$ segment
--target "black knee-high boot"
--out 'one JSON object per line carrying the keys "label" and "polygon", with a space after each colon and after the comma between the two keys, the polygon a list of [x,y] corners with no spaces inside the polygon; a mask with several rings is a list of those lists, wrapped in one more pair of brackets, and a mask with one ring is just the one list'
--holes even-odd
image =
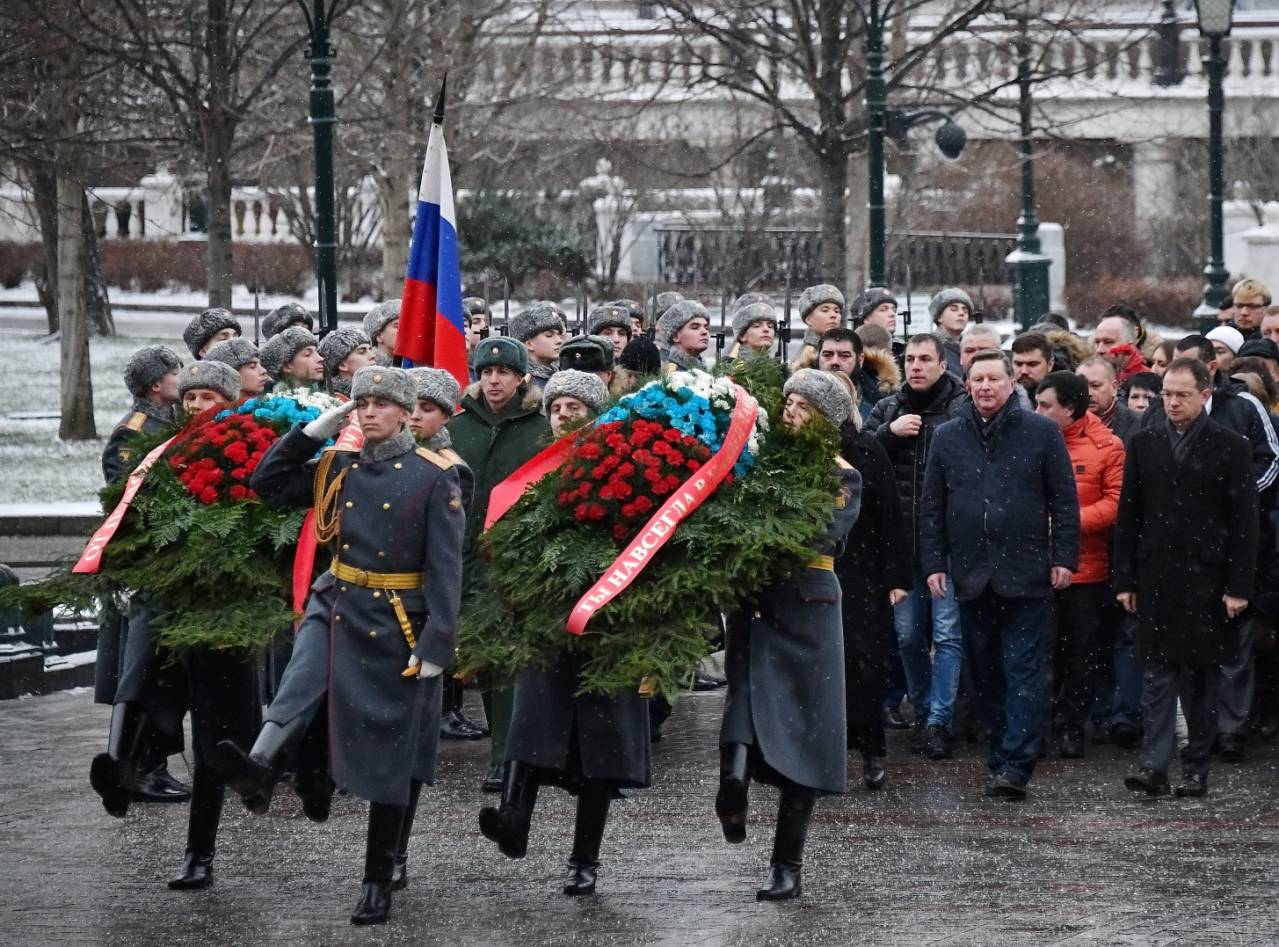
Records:
{"label": "black knee-high boot", "polygon": [[181,874],[167,882],[172,890],[189,890],[206,888],[213,883],[212,867],[217,834],[225,795],[225,784],[219,772],[211,766],[201,766],[197,762],[193,782],[188,824],[188,839]]}
{"label": "black knee-high boot", "polygon": [[536,801],[538,786],[536,768],[518,761],[507,762],[500,808],[484,807],[479,812],[479,824],[483,835],[498,844],[501,851],[509,857],[515,859],[525,857],[532,814]]}
{"label": "black knee-high boot", "polygon": [[351,924],[364,925],[385,923],[391,907],[392,879],[396,849],[404,819],[405,806],[379,803],[370,803],[364,877],[360,899],[351,917]]}
{"label": "black knee-high boot", "polygon": [[290,749],[302,738],[306,729],[305,715],[301,714],[282,726],[270,720],[264,723],[251,750],[246,754],[231,740],[221,740],[216,746],[216,761],[229,787],[239,794],[246,808],[257,814],[265,814],[269,809],[272,795]]}
{"label": "black knee-high boot", "polygon": [[720,784],[715,803],[716,813],[720,820],[725,838],[730,843],[740,843],[745,840],[748,803],[749,773],[749,745],[738,743],[729,743],[721,746]]}
{"label": "black knee-high boot", "polygon": [[578,799],[573,848],[569,861],[566,882],[563,890],[566,895],[585,895],[594,893],[596,886],[599,853],[606,825],[609,807],[612,795],[612,785],[604,781],[590,780],[583,786]]}
{"label": "black knee-high boot", "polygon": [[105,810],[114,817],[124,817],[128,809],[133,785],[141,739],[147,718],[141,704],[129,701],[113,704],[107,751],[99,754],[91,761],[90,784],[100,796]]}
{"label": "black knee-high boot", "polygon": [[757,891],[757,900],[785,900],[799,897],[801,893],[801,880],[802,858],[808,828],[816,799],[816,791],[792,784],[781,791],[773,851],[767,888]]}
{"label": "black knee-high boot", "polygon": [[307,818],[314,822],[323,823],[329,818],[335,786],[329,772],[327,743],[328,735],[327,720],[320,718],[312,720],[300,741],[295,758],[294,788],[302,803],[303,811]]}
{"label": "black knee-high boot", "polygon": [[417,807],[423,783],[419,780],[413,779],[410,784],[409,802],[405,808],[395,855],[392,877],[392,891],[401,890],[407,887],[408,881],[407,870],[408,848]]}

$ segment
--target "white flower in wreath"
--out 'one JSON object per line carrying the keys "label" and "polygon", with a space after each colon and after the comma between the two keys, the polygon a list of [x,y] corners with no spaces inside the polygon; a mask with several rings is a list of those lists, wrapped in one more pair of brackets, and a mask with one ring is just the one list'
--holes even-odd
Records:
{"label": "white flower in wreath", "polygon": [[339,406],[342,402],[334,396],[326,392],[299,388],[289,391],[285,396],[292,400],[302,408],[318,408],[321,413]]}

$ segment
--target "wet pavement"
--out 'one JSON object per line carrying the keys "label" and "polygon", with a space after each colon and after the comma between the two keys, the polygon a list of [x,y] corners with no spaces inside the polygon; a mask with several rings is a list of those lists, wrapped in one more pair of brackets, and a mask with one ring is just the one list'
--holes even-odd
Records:
{"label": "wet pavement", "polygon": [[1244,766],[1214,765],[1210,797],[1199,801],[1133,799],[1120,785],[1132,754],[1110,747],[1090,747],[1086,761],[1044,761],[1023,804],[984,799],[977,748],[965,745],[953,762],[932,763],[904,752],[905,734],[895,733],[888,789],[872,794],[860,789],[858,758],[848,796],[821,800],[807,850],[804,898],[789,904],[758,904],[753,893],[766,872],[776,794],[756,788],[748,843],[726,846],[712,812],[720,694],[682,698],[654,754],[655,786],[613,806],[597,896],[570,900],[559,893],[561,866],[571,843],[572,801],[550,787],[541,792],[527,859],[509,862],[478,834],[476,819],[488,743],[444,744],[437,786],[424,792],[410,857],[410,888],[398,895],[386,928],[349,927],[362,866],[365,806],[340,796],[328,824],[308,823],[290,790],[282,789],[269,817],[251,817],[233,800],[227,803],[212,890],[170,893],[163,884],[178,866],[185,839],[185,806],[135,806],[125,821],[106,817],[87,782],[88,761],[104,745],[108,708],[94,706],[87,691],[0,703],[0,945],[392,944],[649,945],[943,944],[948,945],[1279,945],[1279,754],[1269,747]]}

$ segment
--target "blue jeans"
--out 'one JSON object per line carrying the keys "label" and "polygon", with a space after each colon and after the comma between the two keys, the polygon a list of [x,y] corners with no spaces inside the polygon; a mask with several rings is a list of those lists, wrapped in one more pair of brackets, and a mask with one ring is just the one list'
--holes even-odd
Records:
{"label": "blue jeans", "polygon": [[951,727],[964,652],[959,613],[952,582],[948,579],[946,596],[940,600],[932,598],[919,562],[915,561],[913,587],[906,598],[894,608],[894,620],[900,656],[906,679],[908,697],[918,716],[926,713],[929,726]]}
{"label": "blue jeans", "polygon": [[988,587],[975,599],[960,603],[961,621],[975,690],[979,719],[989,738],[991,773],[1025,783],[1030,777],[1044,742],[1046,657],[1044,628],[1051,615],[1050,598],[1004,598]]}
{"label": "blue jeans", "polygon": [[1115,686],[1110,725],[1122,723],[1140,728],[1142,720],[1143,664],[1137,653],[1135,638],[1138,618],[1126,613],[1120,618],[1113,655],[1114,679]]}

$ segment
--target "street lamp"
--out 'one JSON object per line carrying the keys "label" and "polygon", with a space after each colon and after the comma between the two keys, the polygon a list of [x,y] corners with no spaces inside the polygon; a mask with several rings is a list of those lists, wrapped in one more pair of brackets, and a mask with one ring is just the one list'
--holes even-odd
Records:
{"label": "street lamp", "polygon": [[865,100],[868,134],[868,210],[869,250],[867,286],[884,288],[886,284],[886,233],[884,191],[885,158],[884,147],[885,137],[891,138],[904,148],[907,143],[907,134],[912,127],[923,122],[941,120],[943,124],[936,133],[935,142],[944,156],[952,160],[958,158],[966,143],[966,134],[949,113],[934,109],[911,112],[889,108],[887,102],[887,89],[883,71],[883,26],[879,0],[869,0],[866,20],[866,93]]}
{"label": "street lamp", "polygon": [[1199,31],[1209,40],[1208,53],[1202,60],[1208,80],[1208,101],[1210,144],[1209,160],[1210,184],[1210,230],[1211,256],[1203,271],[1207,279],[1201,303],[1193,314],[1198,319],[1201,332],[1207,332],[1215,323],[1218,312],[1227,298],[1226,286],[1229,274],[1224,265],[1223,202],[1224,183],[1223,120],[1224,104],[1223,81],[1226,63],[1223,53],[1223,40],[1230,34],[1233,14],[1233,0],[1197,0],[1196,9]]}
{"label": "street lamp", "polygon": [[310,10],[305,0],[296,0],[306,19],[309,39],[308,55],[311,66],[311,80],[308,123],[313,127],[315,176],[314,181],[316,216],[315,263],[320,312],[319,319],[322,334],[335,330],[337,326],[335,189],[333,165],[333,129],[337,122],[334,93],[331,82],[331,62],[334,52],[329,42],[331,21],[338,0],[331,0],[326,7],[325,0],[312,0]]}
{"label": "street lamp", "polygon": [[1039,223],[1036,206],[1032,114],[1030,18],[1040,10],[1042,0],[1027,0],[1005,9],[1017,24],[1016,50],[1019,103],[1019,124],[1022,212],[1017,221],[1019,234],[1015,250],[1006,257],[1012,289],[1012,301],[1015,320],[1024,332],[1050,309],[1049,258],[1042,254],[1038,233]]}

